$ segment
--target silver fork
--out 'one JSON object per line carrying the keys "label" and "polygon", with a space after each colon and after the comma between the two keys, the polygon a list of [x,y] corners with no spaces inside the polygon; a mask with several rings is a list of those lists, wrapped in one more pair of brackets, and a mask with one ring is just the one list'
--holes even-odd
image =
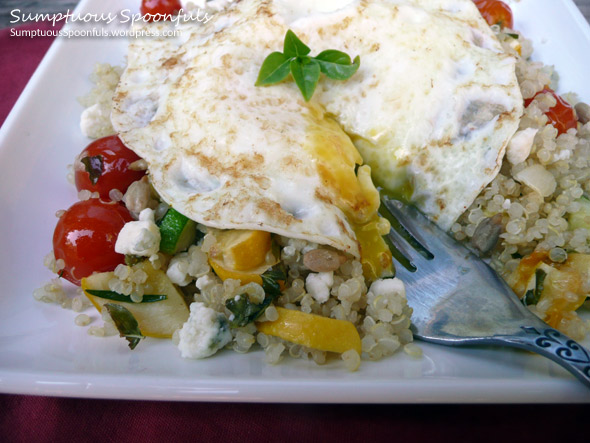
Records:
{"label": "silver fork", "polygon": [[413,309],[412,323],[414,336],[421,340],[449,346],[470,345],[494,345],[515,347],[540,354],[560,364],[590,388],[590,353],[580,344],[551,327],[538,318],[525,307],[511,289],[488,265],[433,224],[417,210],[398,201],[383,198],[382,213],[393,224],[389,237],[393,245],[392,251],[396,260],[396,274],[405,283],[408,303]]}

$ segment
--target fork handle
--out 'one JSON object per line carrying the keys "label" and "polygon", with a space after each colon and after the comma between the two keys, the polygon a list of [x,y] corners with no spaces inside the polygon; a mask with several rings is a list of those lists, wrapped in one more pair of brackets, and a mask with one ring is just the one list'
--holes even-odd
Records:
{"label": "fork handle", "polygon": [[530,326],[521,326],[521,332],[515,335],[505,336],[495,336],[493,341],[497,344],[508,345],[537,353],[546,357],[556,362],[574,375],[587,386],[590,387],[590,354],[586,349],[575,341],[556,330],[548,327],[542,328]]}

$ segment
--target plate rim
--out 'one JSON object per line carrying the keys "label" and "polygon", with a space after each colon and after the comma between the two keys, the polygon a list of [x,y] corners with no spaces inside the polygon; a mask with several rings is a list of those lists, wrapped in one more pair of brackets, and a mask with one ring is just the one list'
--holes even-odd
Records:
{"label": "plate rim", "polygon": [[[87,377],[77,374],[43,373],[39,371],[19,372],[4,369],[0,362],[0,389],[1,393],[113,399],[242,402],[304,403],[465,403],[535,403],[544,402],[567,403],[590,403],[590,392],[579,394],[577,381],[566,379],[552,379],[554,388],[549,393],[539,389],[540,378],[505,380],[486,378],[463,379],[433,378],[400,379],[391,381],[386,385],[376,385],[369,380],[355,380],[353,391],[339,388],[350,388],[351,380],[346,377],[340,380],[333,380],[327,385],[325,379],[307,380],[303,377],[296,377],[290,380],[272,381],[256,380],[242,380],[234,383],[229,379],[202,380],[195,384],[195,379],[187,380],[183,378],[147,376],[135,380],[128,374],[116,376],[130,382],[127,388],[113,387],[111,380],[114,374],[91,374]],[[50,63],[63,48],[66,39],[56,38],[37,67],[0,129],[0,150],[8,148],[3,143],[9,132],[21,116],[23,109],[33,95]],[[590,26],[578,8],[572,0],[565,0],[563,4],[567,12],[590,41]],[[75,15],[101,0],[81,0],[74,10]],[[469,392],[453,396],[458,387],[467,388]],[[506,389],[517,388],[511,395],[506,395]],[[407,388],[401,391],[397,390],[403,385]],[[67,29],[71,24],[66,24],[63,29]]]}

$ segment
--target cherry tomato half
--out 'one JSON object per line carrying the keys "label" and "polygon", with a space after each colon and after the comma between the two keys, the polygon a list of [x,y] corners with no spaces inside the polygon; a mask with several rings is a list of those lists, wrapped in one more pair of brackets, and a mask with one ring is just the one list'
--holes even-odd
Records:
{"label": "cherry tomato half", "polygon": [[168,14],[174,15],[182,8],[182,6],[179,0],[142,0],[140,11],[142,15],[150,14],[150,16],[146,17],[146,21],[158,21],[158,17],[150,17],[157,14],[167,15]]}
{"label": "cherry tomato half", "polygon": [[145,175],[145,171],[135,171],[128,168],[130,164],[141,158],[125,146],[116,134],[96,140],[88,145],[81,153],[76,160],[75,169],[75,182],[77,190],[88,190],[92,192],[98,192],[102,199],[110,199],[109,192],[113,189],[117,189],[123,193],[125,193],[130,184],[140,179]]}
{"label": "cherry tomato half", "polygon": [[60,218],[55,229],[53,237],[53,246],[55,259],[64,259],[65,265],[62,276],[74,284],[79,285],[82,278],[90,275],[94,272],[105,272],[114,270],[118,264],[124,263],[124,255],[115,252],[115,244],[119,233],[125,223],[134,220],[129,212],[122,204],[93,199],[78,202],[71,206]]}
{"label": "cherry tomato half", "polygon": [[507,4],[502,1],[496,0],[473,0],[483,17],[490,26],[497,24],[501,27],[513,28],[513,17],[511,9]]}
{"label": "cherry tomato half", "polygon": [[554,107],[550,108],[545,114],[548,118],[550,123],[558,130],[558,134],[562,134],[573,128],[577,128],[577,119],[574,110],[563,98],[558,95],[550,88],[545,88],[539,92],[532,98],[525,100],[525,106],[529,106],[530,104],[536,96],[542,93],[550,94],[556,99],[557,103]]}

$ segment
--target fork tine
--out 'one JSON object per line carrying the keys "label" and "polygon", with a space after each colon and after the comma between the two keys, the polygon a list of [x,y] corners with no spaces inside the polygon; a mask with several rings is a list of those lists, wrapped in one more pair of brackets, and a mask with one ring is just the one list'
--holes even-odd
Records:
{"label": "fork tine", "polygon": [[391,216],[388,219],[393,229],[409,244],[426,259],[432,259],[433,255],[428,250],[425,246],[426,242],[420,238],[420,234],[413,229],[413,223],[411,223],[404,211],[404,206],[400,201],[385,199],[382,199],[383,205],[387,210]]}
{"label": "fork tine", "polygon": [[393,258],[407,270],[411,272],[416,272],[417,268],[414,263],[410,260],[411,254],[406,248],[401,240],[394,235],[394,231],[390,229],[390,232],[384,239],[392,254]]}
{"label": "fork tine", "polygon": [[[401,221],[405,219],[402,214],[396,214],[395,207],[389,206],[384,198],[381,207],[385,209],[380,212],[388,220],[392,230],[393,231],[390,236],[399,249],[404,242],[409,245],[423,257],[428,260],[432,260],[433,256],[424,246],[424,242],[420,240],[418,235],[413,235],[404,225]],[[402,252],[407,257],[411,257],[406,250],[402,246]],[[397,236],[393,235],[395,232]],[[408,225],[407,221],[405,224]]]}
{"label": "fork tine", "polygon": [[448,255],[448,248],[453,247],[454,241],[446,233],[442,231],[415,208],[407,205],[399,201],[383,198],[381,207],[385,207],[392,216],[387,219],[391,222],[394,218],[394,223],[398,223],[406,232],[405,237],[409,236],[410,240],[403,238],[420,253],[420,255],[430,261],[436,256],[443,257]]}

